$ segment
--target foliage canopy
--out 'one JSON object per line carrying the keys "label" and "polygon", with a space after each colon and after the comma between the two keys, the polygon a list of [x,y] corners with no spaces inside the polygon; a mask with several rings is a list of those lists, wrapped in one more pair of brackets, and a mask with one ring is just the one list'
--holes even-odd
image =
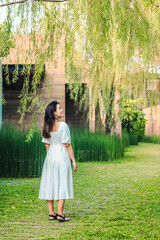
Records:
{"label": "foliage canopy", "polygon": [[[107,116],[114,114],[114,99],[116,91],[120,93],[120,101],[123,101],[128,96],[134,99],[144,96],[144,79],[152,77],[154,72],[156,78],[159,67],[159,52],[160,44],[159,40],[160,34],[159,28],[160,24],[160,9],[157,0],[152,1],[136,0],[131,1],[127,0],[120,1],[116,0],[99,1],[95,0],[72,0],[65,3],[56,3],[36,2],[32,1],[16,6],[8,7],[7,21],[18,35],[26,34],[29,38],[31,47],[27,54],[26,59],[34,57],[37,65],[37,73],[33,83],[33,90],[34,94],[29,95],[27,89],[24,96],[22,92],[22,99],[19,112],[22,114],[21,122],[26,111],[26,106],[29,101],[32,106],[30,110],[37,112],[42,112],[44,108],[43,101],[39,101],[37,87],[40,81],[40,77],[38,73],[42,68],[44,62],[53,60],[60,39],[65,35],[65,62],[66,78],[72,91],[72,97],[76,100],[79,92],[81,92],[80,107],[84,101],[86,105],[89,104],[88,97],[88,88],[83,92],[81,82],[87,82],[92,92],[91,104],[97,106],[101,99],[103,103],[102,107]],[[160,98],[158,89],[158,95],[155,91],[150,98],[149,104],[159,103]],[[18,19],[16,25],[11,20],[14,14],[14,19]],[[146,96],[146,101],[144,105],[148,105],[148,100]],[[76,85],[73,87],[72,83],[81,83]],[[28,85],[24,83],[24,90]]]}

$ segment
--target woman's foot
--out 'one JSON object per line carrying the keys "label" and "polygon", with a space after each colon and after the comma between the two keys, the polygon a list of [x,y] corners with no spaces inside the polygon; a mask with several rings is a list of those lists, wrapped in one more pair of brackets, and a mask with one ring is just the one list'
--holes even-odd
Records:
{"label": "woman's foot", "polygon": [[49,220],[55,220],[57,215],[55,211],[54,211],[50,213],[49,216]]}
{"label": "woman's foot", "polygon": [[69,218],[66,218],[66,216],[62,214],[57,214],[57,220],[61,222],[67,221],[71,221],[70,220]]}

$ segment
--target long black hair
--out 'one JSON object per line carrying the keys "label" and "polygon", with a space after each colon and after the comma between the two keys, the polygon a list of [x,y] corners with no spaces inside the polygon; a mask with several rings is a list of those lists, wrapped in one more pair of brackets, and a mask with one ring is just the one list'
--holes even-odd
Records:
{"label": "long black hair", "polygon": [[52,101],[52,102],[48,104],[45,110],[44,121],[44,123],[42,129],[42,136],[45,138],[50,138],[51,136],[50,137],[50,132],[53,126],[54,121],[55,123],[55,119],[56,119],[54,114],[53,114],[56,110],[57,104],[58,104],[60,103],[56,101]]}

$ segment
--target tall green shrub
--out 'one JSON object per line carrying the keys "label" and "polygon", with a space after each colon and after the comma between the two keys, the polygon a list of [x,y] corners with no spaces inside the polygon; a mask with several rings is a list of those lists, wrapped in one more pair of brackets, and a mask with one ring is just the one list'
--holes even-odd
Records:
{"label": "tall green shrub", "polygon": [[[12,126],[7,125],[2,127],[0,131],[0,162],[1,166],[0,171],[0,177],[37,177],[41,176],[42,169],[46,154],[45,144],[41,142],[42,138],[39,130],[35,131],[34,135],[30,142],[26,142],[26,137],[29,132],[25,129],[20,130],[16,129]],[[105,133],[98,132],[94,133],[89,132],[87,129],[71,129],[71,141],[73,149],[77,162],[96,161],[107,161],[122,157],[124,154],[124,148],[129,145],[129,138],[127,135],[123,136],[123,141],[121,141],[119,137],[115,136],[106,136]]]}
{"label": "tall green shrub", "polygon": [[80,130],[78,130],[72,129],[71,135],[72,139],[73,148],[77,161],[83,162],[90,161],[105,161],[112,160],[116,158],[122,157],[124,153],[124,147],[119,137],[115,136],[109,136],[111,135],[106,136],[105,133],[101,132],[92,133],[87,130],[78,129]]}
{"label": "tall green shrub", "polygon": [[136,135],[138,136],[138,141],[141,141],[145,133],[145,125],[147,121],[144,117],[145,115],[142,111],[143,100],[140,99],[136,100],[128,99],[123,102],[123,105],[121,105],[121,110],[120,117],[122,124],[122,129],[127,131],[127,132],[131,134],[132,132],[132,138],[136,138],[135,134]]}
{"label": "tall green shrub", "polygon": [[0,131],[0,162],[1,166],[0,175],[2,177],[36,177],[40,176],[42,168],[43,162],[46,152],[45,147],[41,142],[41,137],[40,132],[36,131],[30,143],[26,142],[26,137],[28,133],[28,131],[24,129],[20,130],[16,129],[12,126],[6,125],[8,126],[3,126]]}
{"label": "tall green shrub", "polygon": [[153,143],[160,144],[160,136],[157,136],[154,135],[150,136],[143,136],[142,141],[142,142]]}

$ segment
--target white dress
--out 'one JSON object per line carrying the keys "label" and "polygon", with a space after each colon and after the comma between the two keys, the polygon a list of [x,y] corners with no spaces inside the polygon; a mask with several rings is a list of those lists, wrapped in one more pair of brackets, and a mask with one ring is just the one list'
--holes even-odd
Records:
{"label": "white dress", "polygon": [[69,155],[64,144],[62,143],[71,143],[70,131],[68,125],[64,122],[60,122],[57,132],[50,132],[51,137],[48,139],[42,138],[42,142],[50,144],[50,146],[47,154],[45,158],[42,171],[40,187],[39,192],[39,199],[53,200],[66,199],[74,198],[73,187],[73,180],[71,162]]}

